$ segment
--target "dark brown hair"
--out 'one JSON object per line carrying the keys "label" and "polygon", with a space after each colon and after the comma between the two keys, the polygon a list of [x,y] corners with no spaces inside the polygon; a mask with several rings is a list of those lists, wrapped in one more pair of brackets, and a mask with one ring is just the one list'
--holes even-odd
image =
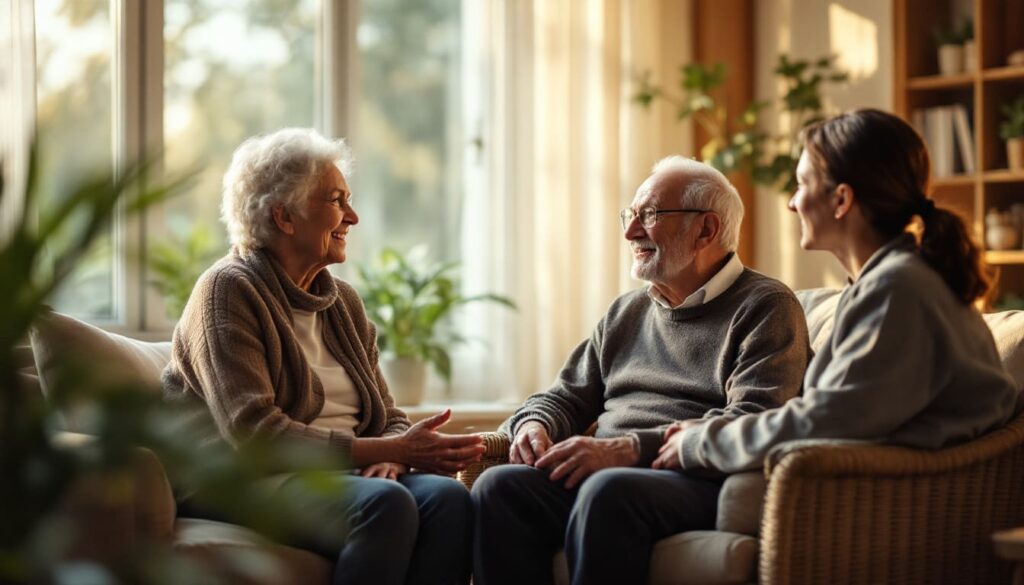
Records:
{"label": "dark brown hair", "polygon": [[859,109],[813,124],[804,130],[803,143],[816,169],[832,185],[847,183],[853,190],[857,201],[874,229],[883,237],[890,238],[904,232],[915,215],[921,217],[924,226],[919,248],[921,258],[942,277],[957,298],[966,304],[984,296],[991,286],[980,250],[962,219],[951,211],[936,207],[926,195],[930,169],[929,155],[921,138],[906,122],[894,115],[874,109]]}

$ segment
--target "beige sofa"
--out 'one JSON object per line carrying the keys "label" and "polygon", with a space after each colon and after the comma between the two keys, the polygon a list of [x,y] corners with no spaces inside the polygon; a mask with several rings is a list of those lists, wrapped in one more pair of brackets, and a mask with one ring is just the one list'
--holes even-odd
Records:
{"label": "beige sofa", "polygon": [[[1024,525],[1024,417],[1019,417],[1007,427],[968,444],[936,452],[824,442],[794,443],[777,450],[765,473],[740,474],[727,479],[721,494],[716,530],[678,534],[659,542],[653,551],[650,583],[763,583],[881,582],[919,583],[1008,582],[1011,567],[994,556],[989,537],[994,530]],[[330,561],[305,551],[271,543],[248,529],[218,522],[178,518],[169,483],[160,463],[149,451],[139,450],[133,494],[128,499],[111,500],[98,483],[85,479],[66,502],[67,510],[87,528],[76,548],[83,557],[105,559],[144,539],[165,543],[227,577],[230,582],[262,584],[328,583],[331,569]],[[139,381],[153,388],[169,358],[170,344],[141,342],[103,331],[63,315],[52,315],[46,328],[35,330],[31,339],[42,391],[47,392],[47,360],[67,348],[86,348],[94,363],[102,365],[105,375]],[[1005,365],[1024,388],[1024,311],[986,315]],[[829,338],[837,291],[819,290],[798,292],[807,317],[813,347],[818,347]],[[460,477],[468,486],[485,467],[507,461],[508,438],[488,432],[486,459]],[[557,582],[568,582],[563,556],[553,563]],[[60,439],[72,449],[89,439],[69,432]],[[77,427],[73,415],[66,423],[72,431]]]}
{"label": "beige sofa", "polygon": [[[1024,525],[1024,416],[1023,412],[1006,427],[966,444],[934,452],[836,441],[797,441],[776,448],[765,471],[729,476],[720,494],[716,530],[679,533],[657,543],[653,551],[649,584],[816,583],[989,583],[1010,581],[1012,566],[996,558],[990,537],[997,530]],[[1024,311],[1009,311],[985,315],[1004,364],[1024,389]],[[816,289],[797,292],[806,315],[813,349],[819,348],[830,338],[839,290]],[[508,437],[489,432],[485,460],[475,468],[469,481],[489,466],[507,462]],[[569,582],[564,553],[557,554],[553,568],[556,584]]]}
{"label": "beige sofa", "polygon": [[[170,483],[160,462],[152,452],[138,448],[129,490],[119,494],[112,493],[109,477],[87,477],[78,482],[62,506],[77,529],[70,557],[116,563],[121,553],[148,542],[171,547],[176,554],[201,566],[203,571],[219,576],[224,582],[260,585],[279,585],[329,583],[333,567],[331,561],[310,552],[273,543],[249,529],[227,523],[178,517]],[[170,359],[170,342],[147,343],[110,333],[63,315],[51,313],[44,325],[33,330],[31,340],[40,389],[45,395],[53,385],[56,373],[46,367],[52,357],[68,350],[88,357],[108,381],[131,382],[158,392],[160,373]],[[63,448],[85,449],[93,438],[76,432],[82,425],[74,413],[67,413],[64,423],[68,431],[58,435],[58,442]],[[21,378],[30,383],[36,378],[27,370]]]}

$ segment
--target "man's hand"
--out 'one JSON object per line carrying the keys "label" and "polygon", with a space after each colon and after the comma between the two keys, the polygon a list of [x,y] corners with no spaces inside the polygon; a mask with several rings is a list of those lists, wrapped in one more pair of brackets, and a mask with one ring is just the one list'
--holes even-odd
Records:
{"label": "man's hand", "polygon": [[536,467],[543,469],[552,468],[549,479],[556,481],[567,477],[564,485],[565,489],[572,489],[596,471],[606,468],[632,466],[639,460],[639,453],[632,437],[622,437],[610,439],[600,439],[589,437],[576,436],[555,445],[536,461]]}
{"label": "man's hand", "polygon": [[397,480],[398,476],[402,475],[408,472],[408,467],[400,463],[382,462],[363,468],[360,472],[361,477],[388,479],[393,480]]}
{"label": "man's hand", "polygon": [[545,426],[537,421],[529,421],[521,425],[510,447],[509,459],[511,463],[518,463],[532,466],[553,444]]}
{"label": "man's hand", "polygon": [[698,419],[687,419],[689,420],[677,421],[667,427],[664,436],[664,442],[659,451],[659,455],[652,464],[652,468],[657,469],[681,469],[681,464],[679,458],[679,453],[682,434],[680,431],[700,425],[703,421]]}

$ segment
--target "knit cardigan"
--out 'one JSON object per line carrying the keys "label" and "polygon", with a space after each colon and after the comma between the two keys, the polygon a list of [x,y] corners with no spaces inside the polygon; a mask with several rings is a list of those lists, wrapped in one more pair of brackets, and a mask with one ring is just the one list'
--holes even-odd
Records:
{"label": "knit cardigan", "polygon": [[350,285],[333,277],[325,268],[317,274],[308,292],[299,288],[266,250],[234,250],[200,276],[172,337],[172,358],[162,377],[164,396],[173,401],[203,401],[221,437],[236,446],[254,437],[267,438],[286,437],[325,445],[350,460],[353,437],[311,424],[323,409],[325,398],[322,383],[310,368],[293,328],[292,309],[320,313],[323,318],[323,340],[329,352],[346,369],[360,397],[362,406],[355,436],[376,437],[401,434],[411,426],[404,412],[396,408],[378,366],[375,328],[368,319],[359,296]]}

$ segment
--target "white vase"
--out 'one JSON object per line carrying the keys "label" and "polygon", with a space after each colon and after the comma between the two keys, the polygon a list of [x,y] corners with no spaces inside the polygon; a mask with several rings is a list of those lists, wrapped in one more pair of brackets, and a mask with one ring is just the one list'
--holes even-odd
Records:
{"label": "white vase", "polygon": [[938,63],[940,75],[955,75],[961,73],[964,68],[964,49],[962,45],[945,44],[938,47]]}
{"label": "white vase", "polygon": [[380,367],[387,383],[391,395],[398,406],[413,406],[421,403],[425,392],[427,370],[424,361],[411,357],[395,357],[382,357],[380,361]]}
{"label": "white vase", "polygon": [[1008,168],[1012,170],[1024,170],[1024,138],[1012,138],[1006,141],[1007,151]]}
{"label": "white vase", "polygon": [[963,44],[964,60],[964,71],[969,73],[975,71],[977,67],[977,46],[975,40],[968,40]]}

